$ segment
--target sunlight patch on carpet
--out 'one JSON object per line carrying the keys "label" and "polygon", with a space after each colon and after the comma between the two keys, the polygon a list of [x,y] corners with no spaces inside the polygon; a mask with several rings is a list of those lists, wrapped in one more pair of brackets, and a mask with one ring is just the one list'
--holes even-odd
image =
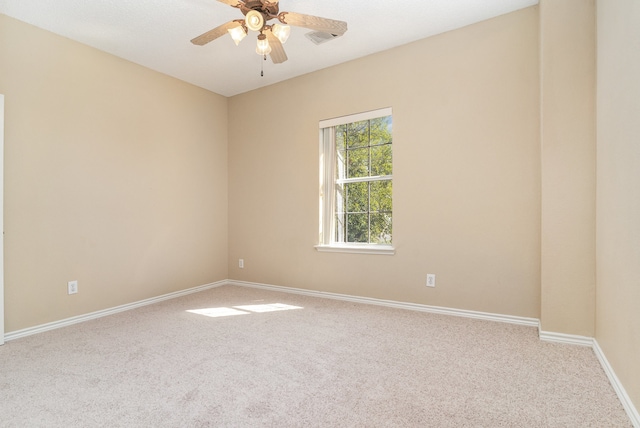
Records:
{"label": "sunlight patch on carpet", "polygon": [[255,305],[235,306],[234,308],[260,313],[269,312],[288,310],[297,309],[303,309],[302,307],[284,304],[278,303],[272,304],[261,304]]}
{"label": "sunlight patch on carpet", "polygon": [[278,303],[274,303],[272,304],[263,304],[251,305],[235,306],[231,308],[227,307],[210,308],[187,310],[187,312],[214,318],[217,317],[222,317],[238,315],[243,315],[253,313],[262,313],[280,311],[298,309],[303,309],[303,307]]}
{"label": "sunlight patch on carpet", "polygon": [[220,317],[249,314],[249,312],[238,310],[232,308],[222,307],[217,308],[207,308],[203,309],[187,310],[187,312],[193,313],[206,316],[215,318],[216,317]]}

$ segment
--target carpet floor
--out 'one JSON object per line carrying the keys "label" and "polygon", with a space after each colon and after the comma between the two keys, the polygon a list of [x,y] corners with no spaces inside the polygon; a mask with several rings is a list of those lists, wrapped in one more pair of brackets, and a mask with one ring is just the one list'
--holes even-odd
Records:
{"label": "carpet floor", "polygon": [[440,315],[235,286],[224,286],[13,341],[0,347],[0,427],[632,427],[592,349],[539,341],[536,328]]}

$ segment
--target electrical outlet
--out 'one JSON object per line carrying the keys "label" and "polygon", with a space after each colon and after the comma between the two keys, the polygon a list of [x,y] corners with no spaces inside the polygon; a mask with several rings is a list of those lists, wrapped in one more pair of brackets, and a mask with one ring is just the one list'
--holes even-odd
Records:
{"label": "electrical outlet", "polygon": [[426,285],[426,286],[431,287],[435,287],[436,281],[436,275],[434,274],[427,274]]}
{"label": "electrical outlet", "polygon": [[244,261],[243,259],[239,259],[239,260],[238,264],[239,268],[244,268]]}
{"label": "electrical outlet", "polygon": [[75,294],[78,292],[78,281],[76,280],[72,281],[69,281],[68,284],[68,295]]}

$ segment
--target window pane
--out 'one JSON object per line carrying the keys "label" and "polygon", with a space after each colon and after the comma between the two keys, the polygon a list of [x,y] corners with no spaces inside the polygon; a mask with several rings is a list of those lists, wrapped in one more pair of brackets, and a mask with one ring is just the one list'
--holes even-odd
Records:
{"label": "window pane", "polygon": [[370,212],[392,212],[392,181],[377,181],[375,182],[371,182],[370,189]]}
{"label": "window pane", "polygon": [[365,147],[369,145],[369,121],[362,121],[358,122],[355,122],[347,125],[347,144],[348,148]]}
{"label": "window pane", "polygon": [[385,213],[381,214],[371,214],[371,243],[382,244],[391,244],[392,230],[392,218],[391,213]]}
{"label": "window pane", "polygon": [[368,192],[368,182],[362,182],[360,183],[351,183],[345,184],[347,195],[346,211],[350,213],[359,212],[367,212],[369,203],[368,202],[369,197]]}
{"label": "window pane", "polygon": [[347,242],[368,243],[368,214],[364,213],[365,214],[347,214]]}
{"label": "window pane", "polygon": [[387,144],[392,142],[392,133],[391,135],[392,127],[391,116],[374,119],[370,120],[370,129],[371,133],[370,142],[371,145],[376,145]]}
{"label": "window pane", "polygon": [[364,177],[369,176],[369,150],[368,146],[363,148],[355,149],[348,151],[348,178],[360,177]]}
{"label": "window pane", "polygon": [[371,176],[392,175],[392,147],[389,143],[384,145],[371,147]]}

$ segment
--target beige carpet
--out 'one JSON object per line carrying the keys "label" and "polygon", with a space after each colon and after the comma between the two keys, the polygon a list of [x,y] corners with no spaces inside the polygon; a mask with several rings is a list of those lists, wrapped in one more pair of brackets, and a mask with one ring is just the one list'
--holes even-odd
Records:
{"label": "beige carpet", "polygon": [[5,427],[506,427],[628,427],[632,426],[591,349],[540,342],[534,328],[337,301],[241,287],[226,286],[18,340],[0,346],[0,426]]}

